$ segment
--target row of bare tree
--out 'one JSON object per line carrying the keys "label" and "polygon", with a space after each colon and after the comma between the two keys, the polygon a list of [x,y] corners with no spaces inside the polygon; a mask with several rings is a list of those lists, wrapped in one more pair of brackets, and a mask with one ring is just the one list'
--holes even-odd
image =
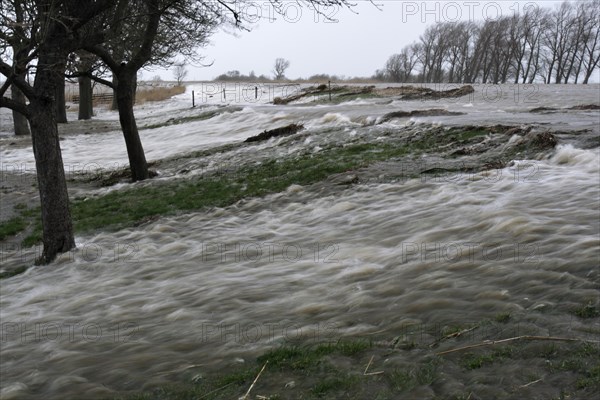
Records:
{"label": "row of bare tree", "polygon": [[[246,18],[238,11],[243,9],[243,0],[96,0],[92,1],[70,0],[1,0],[0,5],[0,73],[7,79],[0,87],[0,107],[7,107],[23,118],[30,126],[41,204],[44,249],[39,263],[49,263],[60,253],[71,250],[75,245],[65,175],[59,141],[57,122],[67,120],[57,105],[64,103],[65,76],[81,78],[83,85],[89,85],[92,79],[113,88],[118,108],[120,122],[129,159],[132,181],[139,181],[150,177],[133,110],[137,74],[140,69],[152,65],[170,65],[175,57],[190,60],[198,60],[198,49],[205,45],[210,34],[222,24],[244,29]],[[332,5],[351,6],[347,0],[301,0],[304,4],[318,11]],[[281,1],[269,0],[275,11],[283,13]],[[113,77],[111,81],[102,78],[102,69],[108,69]],[[27,77],[30,73],[35,77],[32,83]],[[5,96],[11,87],[11,97]]]}
{"label": "row of bare tree", "polygon": [[403,48],[401,52],[390,57],[383,69],[376,72],[375,77],[382,80],[397,82],[418,81],[422,82],[483,83],[531,83],[535,82],[554,83],[587,83],[600,63],[600,0],[574,2],[565,1],[554,9],[541,8],[532,2],[521,14],[479,22],[441,22],[427,28],[419,41]]}

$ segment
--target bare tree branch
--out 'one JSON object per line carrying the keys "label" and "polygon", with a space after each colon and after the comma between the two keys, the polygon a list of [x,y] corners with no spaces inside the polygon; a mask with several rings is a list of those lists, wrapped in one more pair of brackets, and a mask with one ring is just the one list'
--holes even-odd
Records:
{"label": "bare tree branch", "polygon": [[2,96],[1,98],[0,96],[0,108],[7,108],[20,113],[21,114],[27,117],[31,115],[28,108],[25,104],[13,101],[13,100],[7,97]]}

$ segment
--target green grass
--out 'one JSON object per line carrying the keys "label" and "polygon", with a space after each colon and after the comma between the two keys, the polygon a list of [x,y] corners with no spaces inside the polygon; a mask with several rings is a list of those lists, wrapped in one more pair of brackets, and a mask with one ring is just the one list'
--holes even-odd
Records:
{"label": "green grass", "polygon": [[510,346],[506,346],[487,353],[479,354],[468,353],[463,357],[462,362],[463,367],[468,370],[472,370],[481,368],[486,365],[489,365],[498,361],[501,361],[507,358],[510,358],[513,354],[513,348]]}
{"label": "green grass", "polygon": [[[409,364],[405,367],[396,366],[392,363],[386,364],[389,356],[403,354],[384,348],[365,340],[345,340],[340,342],[278,347],[266,352],[250,365],[241,365],[218,372],[192,376],[196,372],[190,372],[185,384],[160,386],[150,393],[118,397],[129,400],[156,399],[174,400],[193,399],[225,399],[240,398],[248,389],[262,367],[267,364],[250,398],[260,394],[269,399],[289,398],[318,399],[361,399],[365,398],[382,399],[408,398],[423,387],[435,385],[460,364],[469,372],[498,362],[527,362],[530,357],[534,363],[543,357],[551,375],[567,371],[573,374],[564,388],[583,397],[600,390],[600,347],[593,344],[575,344],[553,343],[542,347],[541,352],[527,356],[519,345],[502,347],[462,355],[454,362],[429,353]],[[463,391],[453,394],[447,393],[434,399],[462,399],[471,398],[477,390],[466,386]],[[549,375],[538,373],[533,369],[524,375],[525,382],[531,382]],[[383,373],[369,376],[363,373],[368,360],[373,356],[377,356],[370,371],[380,371]],[[293,380],[295,384],[294,388],[287,388],[286,384]],[[502,365],[497,365],[495,370],[501,370]]]}
{"label": "green grass", "polygon": [[214,379],[212,384],[218,388],[228,386],[233,384],[238,386],[252,381],[256,376],[259,371],[257,367],[253,367],[251,368],[246,368],[228,373],[227,375],[218,376]]}
{"label": "green grass", "polygon": [[463,131],[457,134],[457,138],[462,141],[466,141],[476,137],[487,135],[488,131],[487,129],[483,128],[477,128],[479,129],[475,129],[464,131]]}
{"label": "green grass", "polygon": [[13,236],[22,231],[27,227],[27,222],[22,216],[18,216],[12,218],[7,221],[0,224],[0,240],[3,240],[8,237]]}
{"label": "green grass", "polygon": [[14,206],[15,211],[16,210],[26,210],[28,208],[26,204],[24,203],[19,203]]}
{"label": "green grass", "polygon": [[[259,380],[259,384],[269,380],[282,389],[292,373],[297,382],[304,387],[303,398],[311,399],[328,398],[340,398],[338,394],[361,388],[360,384],[365,381],[362,375],[362,367],[355,371],[339,370],[332,366],[324,367],[327,362],[324,357],[332,355],[360,358],[372,346],[370,342],[362,340],[350,340],[333,343],[326,343],[303,347],[293,346],[283,346],[272,350],[259,357],[254,365],[232,367],[225,371],[190,379],[191,384],[179,384],[163,385],[148,393],[142,393],[113,397],[112,399],[140,400],[153,399],[177,400],[202,399],[237,399],[246,392],[264,365],[269,361]],[[281,398],[278,393],[271,393],[268,398],[273,400]],[[305,380],[310,378],[310,382],[300,382]],[[362,398],[344,396],[344,398]],[[282,376],[287,377],[282,381]]]}
{"label": "green grass", "polygon": [[597,344],[583,343],[574,350],[571,349],[563,354],[556,354],[556,359],[549,362],[548,367],[553,371],[569,371],[579,375],[574,385],[578,389],[586,389],[590,388],[596,390],[600,390],[600,348]]}
{"label": "green grass", "polygon": [[600,363],[582,372],[586,375],[577,379],[576,383],[576,387],[579,389],[596,388],[600,388]]}
{"label": "green grass", "polygon": [[304,370],[319,365],[323,357],[330,355],[335,354],[351,357],[363,352],[373,346],[369,341],[341,341],[336,343],[331,343],[321,344],[314,346],[302,347],[286,346],[271,350],[258,358],[258,362],[262,364],[268,361],[270,366],[283,370]]}
{"label": "green grass", "polygon": [[12,270],[6,272],[0,273],[0,280],[5,279],[19,275],[25,272],[29,268],[26,266],[22,266]]}
{"label": "green grass", "polygon": [[494,320],[499,323],[507,323],[510,319],[511,318],[511,314],[508,312],[503,312],[495,315]]}
{"label": "green grass", "polygon": [[339,392],[347,391],[358,385],[360,383],[360,379],[357,375],[343,374],[339,374],[332,377],[326,377],[319,380],[314,386],[311,391],[315,395],[320,398],[325,397],[334,393]]}
{"label": "green grass", "polygon": [[[5,222],[0,223],[0,241],[15,235],[25,230],[31,225],[33,225],[34,235],[39,235],[41,239],[41,225],[40,208],[28,208],[24,203],[18,203],[14,208],[19,211],[20,215],[16,216]],[[24,242],[30,243],[27,237]],[[38,243],[35,240],[31,245]]]}
{"label": "green grass", "polygon": [[590,302],[585,305],[579,307],[574,309],[573,312],[577,317],[584,319],[595,318],[599,316],[600,316],[600,311],[598,307]]}
{"label": "green grass", "polygon": [[433,358],[417,366],[410,368],[397,368],[390,372],[388,379],[392,387],[396,391],[407,391],[421,385],[431,385],[437,378],[437,370],[441,360]]}

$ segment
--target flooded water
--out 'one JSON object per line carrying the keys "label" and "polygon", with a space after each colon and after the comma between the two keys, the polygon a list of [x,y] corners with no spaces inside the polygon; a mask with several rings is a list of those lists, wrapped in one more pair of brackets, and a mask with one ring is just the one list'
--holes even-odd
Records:
{"label": "flooded water", "polygon": [[[188,370],[207,369],[253,357],[277,344],[330,340],[374,334],[390,338],[408,324],[451,325],[459,321],[477,321],[500,312],[519,313],[546,307],[551,310],[530,323],[535,335],[590,335],[584,323],[568,317],[570,308],[598,298],[600,283],[600,148],[581,145],[580,137],[598,137],[598,110],[539,114],[526,112],[538,106],[562,108],[598,102],[598,86],[550,86],[536,88],[534,104],[516,103],[508,85],[500,87],[506,94],[496,102],[478,102],[477,98],[422,102],[361,100],[335,106],[243,104],[233,111],[212,103],[201,109],[221,112],[211,119],[142,131],[149,159],[155,160],[242,139],[273,127],[300,121],[308,127],[305,141],[280,147],[277,141],[214,156],[215,163],[240,157],[260,159],[260,151],[289,153],[303,146],[318,152],[319,140],[345,141],[357,135],[378,135],[377,119],[390,111],[441,108],[466,112],[463,116],[394,120],[383,125],[405,129],[423,124],[536,124],[560,131],[591,129],[586,133],[568,136],[549,159],[539,160],[526,173],[513,166],[488,174],[459,175],[445,180],[411,179],[393,183],[376,182],[321,190],[293,185],[284,193],[243,201],[230,207],[165,218],[141,227],[77,238],[80,250],[63,256],[51,266],[30,268],[25,274],[1,281],[2,359],[2,398],[87,398],[143,388],[180,378]],[[94,136],[73,135],[63,141],[65,163],[125,163],[118,133]],[[141,126],[202,111],[187,109],[188,95],[182,95],[165,106],[145,106],[140,111]],[[31,149],[2,147],[3,163],[32,162]]]}
{"label": "flooded water", "polygon": [[[379,99],[357,100],[337,105],[310,105],[305,102],[320,99],[311,97],[304,100],[305,104],[278,106],[267,104],[277,96],[297,93],[307,85],[262,86],[258,99],[252,99],[252,85],[238,84],[211,84],[188,86],[187,92],[166,103],[142,105],[136,112],[140,128],[214,112],[216,116],[210,119],[186,123],[184,128],[179,124],[143,130],[141,135],[148,161],[154,161],[184,152],[189,152],[243,139],[274,127],[299,122],[310,128],[339,127],[355,128],[376,123],[377,119],[390,112],[404,110],[445,109],[466,114],[461,116],[421,117],[389,121],[393,125],[403,125],[410,121],[460,125],[475,124],[536,124],[552,130],[577,130],[590,129],[598,131],[598,111],[576,111],[533,113],[528,111],[542,106],[563,109],[584,104],[599,104],[599,85],[475,85],[476,93],[455,99],[423,100],[408,101]],[[79,135],[67,135],[61,142],[64,162],[68,169],[108,169],[128,166],[128,161],[121,132],[116,130],[100,135],[87,135],[84,125]],[[0,113],[0,137],[3,143],[1,154],[4,170],[12,168],[34,173],[35,166],[31,147],[10,148],[11,127],[8,110],[2,109]],[[116,113],[99,110],[96,120],[118,121]],[[447,90],[458,87],[454,85],[422,85],[437,90]],[[191,108],[191,90],[196,93],[196,108]],[[226,97],[219,95],[221,88],[227,88]],[[69,119],[77,119],[73,113]]]}

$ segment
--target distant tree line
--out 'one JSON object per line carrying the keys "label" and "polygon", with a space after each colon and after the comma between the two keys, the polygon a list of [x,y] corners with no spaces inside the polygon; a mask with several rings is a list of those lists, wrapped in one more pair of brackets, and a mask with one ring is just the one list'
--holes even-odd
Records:
{"label": "distant tree line", "polygon": [[252,70],[249,75],[242,74],[239,70],[232,70],[218,76],[214,79],[215,81],[232,82],[270,82],[273,80],[268,77],[264,75],[257,76]]}
{"label": "distant tree line", "polygon": [[290,61],[283,58],[276,58],[274,66],[273,75],[274,79],[270,79],[270,78],[264,75],[256,76],[255,72],[251,71],[249,75],[243,75],[237,70],[228,71],[226,74],[222,74],[215,78],[215,81],[221,81],[226,82],[230,81],[237,82],[270,82],[284,80],[285,78],[285,71],[290,67]]}
{"label": "distant tree line", "polygon": [[428,27],[418,42],[412,43],[390,57],[383,69],[376,71],[374,79],[392,82],[407,82],[494,83],[580,83],[587,84],[599,64],[600,58],[600,0],[573,2],[565,1],[554,9],[541,8],[533,3],[520,14],[478,22],[441,22]]}
{"label": "distant tree line", "polygon": [[[248,75],[244,74],[237,70],[231,70],[214,78],[214,81],[223,82],[238,82],[261,83],[267,83],[276,82],[276,80],[263,74],[257,76],[253,70]],[[288,80],[290,81],[298,83],[304,82],[311,83],[325,83],[329,81],[334,82],[364,82],[366,78],[350,78],[343,76],[324,74],[316,74],[306,78],[296,78]]]}

